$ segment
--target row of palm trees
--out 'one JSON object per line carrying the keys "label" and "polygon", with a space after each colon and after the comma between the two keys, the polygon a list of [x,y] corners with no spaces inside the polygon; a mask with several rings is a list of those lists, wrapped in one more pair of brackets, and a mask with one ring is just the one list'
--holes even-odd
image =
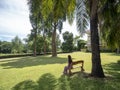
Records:
{"label": "row of palm trees", "polygon": [[[119,12],[120,14],[120,5],[119,7],[120,1],[118,0],[28,0],[28,2],[30,13],[30,19],[34,32],[35,39],[34,42],[35,45],[34,45],[36,48],[36,36],[38,31],[47,33],[47,32],[51,31],[52,33],[52,55],[53,57],[57,56],[56,47],[56,30],[62,31],[62,25],[65,20],[68,20],[71,25],[74,18],[75,16],[77,20],[77,24],[78,30],[82,35],[84,33],[89,22],[90,21],[91,42],[92,54],[92,63],[91,76],[98,77],[103,77],[105,76],[101,65],[101,61],[100,54],[99,45],[98,28],[98,24],[101,26],[103,34],[108,41],[112,40],[113,38],[115,42],[114,42],[111,44],[116,43],[115,45],[119,46],[120,45],[119,40],[115,40],[117,38],[119,37],[120,30],[118,30],[119,26],[120,26],[114,19],[119,19],[120,17]],[[112,8],[114,8],[114,12],[115,10],[117,14],[113,19],[112,15],[114,13],[110,13]],[[116,36],[111,38],[111,34],[113,31]],[[36,54],[36,53],[34,49],[34,54]],[[109,10],[109,12],[107,12],[105,11]],[[117,23],[117,27],[116,29],[116,25]],[[117,32],[117,36],[116,34]],[[102,14],[103,13],[105,14]],[[116,30],[113,30],[114,29]]]}

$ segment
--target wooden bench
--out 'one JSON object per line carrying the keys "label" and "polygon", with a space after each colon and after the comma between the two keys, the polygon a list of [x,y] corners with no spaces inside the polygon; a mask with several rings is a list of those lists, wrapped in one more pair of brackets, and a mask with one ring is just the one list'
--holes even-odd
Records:
{"label": "wooden bench", "polygon": [[[80,68],[82,70],[80,71],[84,71],[83,65],[84,67],[84,61],[82,60],[78,60],[80,61],[75,61],[70,64],[69,73],[70,75],[72,73],[71,70],[76,68]],[[76,65],[80,64],[79,66],[75,67]]]}

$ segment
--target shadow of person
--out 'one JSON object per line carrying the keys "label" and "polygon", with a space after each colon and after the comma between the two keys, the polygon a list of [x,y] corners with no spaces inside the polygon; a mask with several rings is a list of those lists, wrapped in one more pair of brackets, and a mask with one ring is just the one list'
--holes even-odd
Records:
{"label": "shadow of person", "polygon": [[104,66],[105,71],[106,69],[106,73],[113,77],[115,79],[119,81],[120,81],[120,72],[119,74],[120,68],[120,60],[116,61],[118,62],[106,64]]}

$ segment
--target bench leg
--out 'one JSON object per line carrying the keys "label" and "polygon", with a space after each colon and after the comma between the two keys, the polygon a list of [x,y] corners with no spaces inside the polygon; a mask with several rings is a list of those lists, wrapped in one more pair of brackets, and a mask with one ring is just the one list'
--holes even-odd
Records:
{"label": "bench leg", "polygon": [[85,71],[83,67],[81,65],[81,71]]}
{"label": "bench leg", "polygon": [[81,71],[85,71],[83,67],[84,66],[84,62],[83,62],[81,67]]}
{"label": "bench leg", "polygon": [[70,68],[68,72],[70,76],[71,72],[72,73]]}

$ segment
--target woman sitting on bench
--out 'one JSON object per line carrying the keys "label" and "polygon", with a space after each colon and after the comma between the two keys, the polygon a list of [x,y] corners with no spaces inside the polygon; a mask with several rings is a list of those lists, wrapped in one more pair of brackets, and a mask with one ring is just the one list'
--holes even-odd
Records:
{"label": "woman sitting on bench", "polygon": [[72,56],[68,55],[68,65],[64,67],[64,71],[63,72],[64,74],[68,74],[67,70],[68,71],[71,67],[72,69],[71,64],[73,62],[71,57]]}
{"label": "woman sitting on bench", "polygon": [[64,74],[68,74],[68,70],[70,75],[71,73],[71,69],[73,69],[73,65],[80,64],[82,64],[81,69],[81,71],[84,71],[83,67],[84,63],[84,61],[82,60],[77,61],[73,62],[72,59],[70,55],[68,55],[68,65],[64,67],[64,71],[63,72]]}

